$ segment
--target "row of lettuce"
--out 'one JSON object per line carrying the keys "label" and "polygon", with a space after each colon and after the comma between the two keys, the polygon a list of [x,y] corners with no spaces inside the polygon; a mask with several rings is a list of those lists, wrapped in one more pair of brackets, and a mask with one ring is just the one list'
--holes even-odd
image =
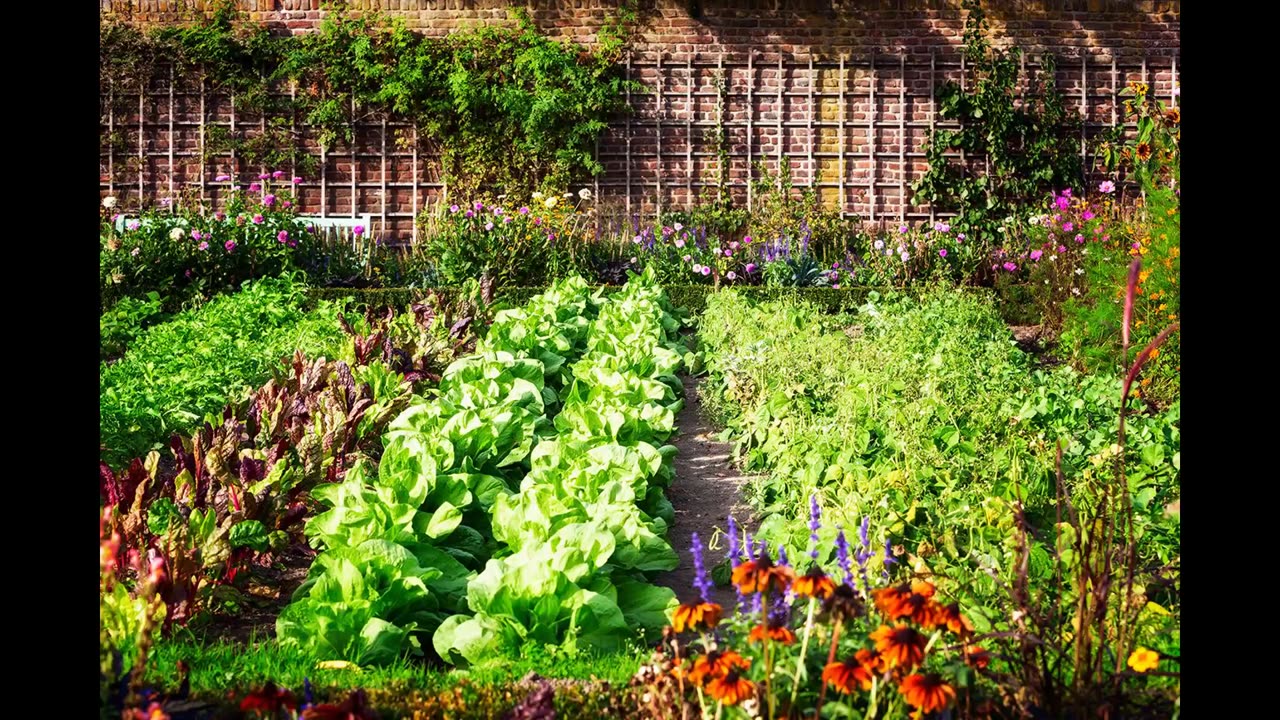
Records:
{"label": "row of lettuce", "polygon": [[527,643],[613,649],[636,632],[658,633],[675,598],[671,590],[648,583],[653,573],[674,568],[679,560],[663,538],[674,513],[662,490],[673,480],[671,436],[683,393],[677,374],[687,352],[676,335],[680,324],[652,277],[645,275],[606,299],[579,278],[563,280],[521,308],[499,312],[476,353],[450,364],[434,392],[417,399],[386,428],[382,461],[357,463],[342,482],[317,489],[315,497],[329,508],[307,524],[306,535],[322,552],[276,625],[280,642],[363,664],[387,662],[408,654],[432,653],[457,664],[517,653]]}
{"label": "row of lettuce", "polygon": [[[1015,345],[988,297],[941,286],[917,298],[874,297],[855,314],[831,315],[798,301],[754,303],[729,290],[712,296],[700,323],[700,350],[710,373],[702,403],[727,426],[742,466],[757,473],[746,494],[764,518],[756,537],[795,556],[809,541],[808,499],[816,495],[833,524],[869,532],[886,550],[869,559],[874,571],[894,562],[918,575],[939,578],[940,589],[967,607],[978,632],[1014,632],[1007,589],[1025,579],[1033,590],[1047,590],[1079,568],[1080,557],[1071,551],[1073,515],[1091,513],[1106,503],[1116,456],[1122,378],[1081,374],[1065,366],[1038,369]],[[1155,410],[1131,399],[1123,461],[1140,568],[1134,591],[1141,599],[1142,641],[1169,655],[1178,655],[1180,443],[1180,400]],[[834,532],[821,536],[821,557],[836,556]],[[1071,588],[1049,590],[1065,604],[1075,601]],[[1061,443],[1061,483],[1056,454]]]}

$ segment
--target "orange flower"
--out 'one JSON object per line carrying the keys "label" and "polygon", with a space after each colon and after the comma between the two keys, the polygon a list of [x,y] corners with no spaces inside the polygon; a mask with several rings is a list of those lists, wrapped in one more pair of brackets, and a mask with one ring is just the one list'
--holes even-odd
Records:
{"label": "orange flower", "polygon": [[971,666],[980,669],[984,669],[989,665],[990,659],[990,653],[984,649],[977,646],[969,645],[964,648],[964,654],[965,662]]}
{"label": "orange flower", "polygon": [[851,694],[859,687],[865,690],[871,689],[873,676],[854,656],[845,660],[830,663],[824,668],[821,678],[824,683],[845,694]]}
{"label": "orange flower", "polygon": [[759,559],[746,561],[733,568],[731,580],[744,594],[767,591],[771,588],[779,592],[785,591],[795,578],[794,571],[784,566],[775,566],[767,555],[762,555]]}
{"label": "orange flower", "polygon": [[1165,113],[1165,119],[1172,124],[1176,124],[1180,122],[1180,109],[1175,107],[1173,108],[1169,108]]}
{"label": "orange flower", "polygon": [[825,599],[831,596],[834,592],[836,587],[834,581],[815,565],[808,573],[796,579],[792,586],[792,590],[798,596]]}
{"label": "orange flower", "polygon": [[1128,659],[1127,663],[1135,672],[1144,673],[1157,667],[1159,660],[1159,653],[1142,647],[1138,647],[1133,652]]}
{"label": "orange flower", "polygon": [[762,642],[766,637],[771,640],[787,645],[791,645],[795,642],[796,638],[793,632],[788,628],[782,625],[776,625],[771,622],[767,626],[764,624],[759,624],[752,628],[748,638],[750,642]]}
{"label": "orange flower", "polygon": [[675,610],[672,617],[672,627],[677,632],[706,630],[716,627],[721,618],[722,607],[714,603],[701,602],[697,603],[685,603],[678,606]]}
{"label": "orange flower", "polygon": [[714,651],[698,657],[694,662],[692,670],[688,673],[687,678],[690,682],[701,685],[709,678],[723,677],[736,668],[743,670],[749,669],[750,661],[731,649],[724,651]]}
{"label": "orange flower", "polygon": [[737,670],[731,670],[722,677],[716,677],[709,681],[706,687],[707,692],[716,700],[730,706],[736,705],[754,694],[755,686],[752,682],[740,676]]}
{"label": "orange flower", "polygon": [[957,602],[946,605],[936,605],[933,621],[933,627],[945,627],[953,633],[963,638],[972,634],[974,629],[968,619],[964,617]]}
{"label": "orange flower", "polygon": [[847,583],[842,583],[824,600],[823,611],[831,616],[831,620],[846,620],[861,616],[864,612],[864,605],[856,590]]}
{"label": "orange flower", "polygon": [[903,680],[899,688],[908,703],[923,713],[935,712],[945,709],[956,696],[955,689],[948,684],[936,673],[923,674],[913,674]]}
{"label": "orange flower", "polygon": [[1135,153],[1138,159],[1144,162],[1150,159],[1152,153],[1152,149],[1150,144],[1144,142],[1142,143],[1138,143],[1135,149]]}
{"label": "orange flower", "polygon": [[933,616],[935,612],[935,604],[931,599],[936,591],[929,582],[917,581],[912,583],[873,591],[876,605],[889,620],[909,619],[919,624],[927,626],[933,624]]}
{"label": "orange flower", "polygon": [[855,655],[858,662],[872,674],[878,674],[883,672],[887,669],[883,658],[877,649],[859,649]]}
{"label": "orange flower", "polygon": [[922,662],[927,638],[914,628],[904,623],[899,623],[894,627],[883,625],[871,634],[870,638],[875,642],[875,646],[883,658],[887,668],[902,667],[911,668]]}

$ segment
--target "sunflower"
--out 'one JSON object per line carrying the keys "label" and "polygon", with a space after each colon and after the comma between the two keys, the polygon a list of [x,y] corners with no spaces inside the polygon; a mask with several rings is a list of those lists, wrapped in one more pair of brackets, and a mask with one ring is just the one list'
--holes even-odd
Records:
{"label": "sunflower", "polygon": [[1152,153],[1152,149],[1149,143],[1142,142],[1144,143],[1138,143],[1135,149],[1135,153],[1138,159],[1144,162],[1151,158]]}
{"label": "sunflower", "polygon": [[752,696],[755,690],[755,684],[740,676],[737,670],[731,670],[723,676],[714,678],[708,682],[706,689],[709,695],[716,700],[730,706],[735,705]]}
{"label": "sunflower", "polygon": [[794,571],[787,567],[774,565],[767,555],[762,555],[759,559],[746,561],[740,564],[733,569],[731,578],[733,583],[744,593],[766,592],[771,588],[779,592],[784,591],[795,578]]}
{"label": "sunflower", "polygon": [[968,619],[964,617],[960,610],[959,602],[946,605],[935,605],[931,627],[945,627],[953,633],[961,637],[967,637],[973,633],[974,628]]}
{"label": "sunflower", "polygon": [[797,596],[825,599],[831,596],[836,588],[835,582],[820,569],[816,564],[809,572],[795,580],[792,586],[793,591]]}
{"label": "sunflower", "polygon": [[685,676],[690,682],[700,685],[708,678],[714,678],[723,677],[736,668],[742,670],[750,669],[750,660],[731,650],[724,651],[714,651],[698,657],[693,664],[693,669]]}
{"label": "sunflower", "polygon": [[676,632],[707,630],[716,627],[720,620],[723,608],[718,604],[706,602],[680,604],[674,611],[671,624]]}
{"label": "sunflower", "polygon": [[865,610],[863,602],[854,588],[846,582],[833,589],[835,590],[824,600],[823,611],[831,616],[832,620],[846,620],[861,616]]}
{"label": "sunflower", "polygon": [[844,660],[830,663],[824,668],[821,677],[822,681],[842,693],[851,694],[859,687],[866,691],[871,688],[873,675],[854,657],[849,657]]}
{"label": "sunflower", "polygon": [[899,690],[908,703],[923,713],[935,712],[945,709],[956,696],[956,690],[944,681],[941,676],[935,673],[923,674],[916,674],[910,675],[902,681]]}
{"label": "sunflower", "polygon": [[1180,123],[1180,112],[1179,108],[1174,107],[1166,110],[1164,117],[1165,117],[1166,121],[1172,124],[1176,124]]}
{"label": "sunflower", "polygon": [[786,645],[794,644],[796,638],[794,632],[789,629],[785,625],[775,624],[772,621],[767,624],[759,624],[751,629],[748,639],[751,642],[762,642],[766,637],[771,640]]}
{"label": "sunflower", "polygon": [[904,623],[899,623],[893,627],[883,625],[875,631],[870,636],[888,668],[892,668],[900,666],[909,668],[918,665],[923,659],[927,638],[914,628]]}

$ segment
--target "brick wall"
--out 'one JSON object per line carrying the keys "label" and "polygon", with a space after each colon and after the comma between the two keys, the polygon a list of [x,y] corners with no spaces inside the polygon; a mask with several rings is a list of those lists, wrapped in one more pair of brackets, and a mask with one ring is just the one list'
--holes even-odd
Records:
{"label": "brick wall", "polygon": [[[959,77],[963,21],[957,0],[640,0],[640,21],[628,71],[654,91],[632,98],[636,113],[617,120],[602,139],[599,157],[607,170],[590,184],[613,214],[628,217],[688,204],[721,173],[710,137],[715,125],[716,77],[727,83],[725,126],[729,137],[731,193],[749,202],[747,183],[755,161],[777,168],[780,154],[790,164],[796,185],[815,185],[828,203],[869,220],[929,217],[933,209],[909,205],[909,184],[924,170],[920,142],[936,123],[931,90],[944,79]],[[1133,79],[1151,82],[1158,97],[1169,100],[1178,74],[1180,3],[1175,0],[1004,0],[985,3],[998,45],[1017,44],[1034,56],[1047,50],[1057,56],[1059,86],[1086,117],[1086,134],[1115,122],[1111,93]],[[171,90],[163,79],[145,93],[139,110],[119,111],[128,89],[104,89],[103,128],[124,129],[127,147],[103,150],[102,188],[135,204],[185,186],[198,187],[215,198],[214,174],[257,172],[227,158],[198,161],[202,126],[233,123],[231,102],[180,82]],[[403,240],[411,235],[413,214],[442,194],[428,141],[416,150],[400,148],[396,138],[413,131],[391,120],[373,119],[357,129],[357,142],[326,157],[322,175],[302,186],[305,210],[333,214],[371,211],[388,234]],[[482,23],[513,24],[504,0],[352,0],[348,7],[395,15],[423,33],[440,34]],[[532,0],[525,5],[543,32],[589,44],[618,0]],[[305,32],[317,26],[323,15],[319,0],[243,0],[238,4],[251,18],[284,32]],[[102,17],[144,24],[180,22],[201,9],[202,1],[101,0]],[[250,133],[262,119],[240,116],[237,131]]]}

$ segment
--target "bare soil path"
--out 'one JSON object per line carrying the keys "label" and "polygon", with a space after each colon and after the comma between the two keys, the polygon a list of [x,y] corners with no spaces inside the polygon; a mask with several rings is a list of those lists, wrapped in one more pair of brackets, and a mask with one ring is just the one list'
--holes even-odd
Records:
{"label": "bare soil path", "polygon": [[[711,541],[717,528],[725,530],[727,516],[732,514],[740,526],[752,526],[754,518],[740,491],[747,478],[731,463],[732,445],[715,439],[718,431],[704,415],[699,395],[700,379],[684,376],[685,405],[676,419],[678,431],[672,442],[679,450],[674,460],[676,478],[666,494],[675,508],[675,521],[668,531],[668,540],[680,558],[680,564],[675,570],[659,575],[654,583],[671,587],[683,602],[695,598],[695,572],[690,548],[692,533],[697,532],[705,548]],[[705,549],[704,556],[707,570],[721,561],[726,554],[726,542],[721,536],[716,549]],[[734,602],[734,594],[730,588],[714,588],[712,600],[727,608]]]}

